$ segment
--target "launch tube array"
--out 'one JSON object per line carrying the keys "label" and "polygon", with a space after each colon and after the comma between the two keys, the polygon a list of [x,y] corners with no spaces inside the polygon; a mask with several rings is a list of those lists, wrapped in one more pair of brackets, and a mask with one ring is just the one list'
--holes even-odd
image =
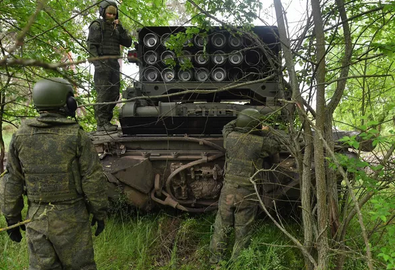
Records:
{"label": "launch tube array", "polygon": [[142,58],[143,62],[141,75],[143,81],[150,82],[187,82],[191,81],[198,82],[203,82],[244,81],[261,78],[267,61],[264,53],[259,43],[254,44],[254,40],[222,30],[205,35],[198,34],[187,40],[183,45],[182,50],[178,53],[169,49],[169,39],[172,33],[164,33],[146,32],[142,38]]}

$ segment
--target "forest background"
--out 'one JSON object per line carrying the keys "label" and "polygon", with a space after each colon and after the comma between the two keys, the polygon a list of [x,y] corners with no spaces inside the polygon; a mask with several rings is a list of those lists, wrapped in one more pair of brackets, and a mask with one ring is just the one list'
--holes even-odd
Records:
{"label": "forest background", "polygon": [[[395,269],[395,235],[394,217],[395,201],[393,185],[394,167],[393,152],[395,148],[393,133],[395,99],[393,83],[395,40],[394,30],[395,1],[337,0],[320,1],[316,0],[302,1],[305,12],[296,27],[290,29],[287,18],[288,1],[274,0],[270,7],[263,8],[262,2],[255,0],[207,0],[167,1],[123,0],[119,5],[121,22],[131,33],[141,27],[159,25],[193,25],[206,28],[212,25],[226,26],[230,25],[243,26],[259,23],[264,26],[271,15],[278,26],[282,49],[284,89],[290,93],[291,99],[283,103],[289,109],[286,129],[290,137],[288,147],[296,159],[301,186],[301,217],[298,221],[278,219],[268,214],[258,221],[251,246],[245,250],[238,261],[229,265],[223,264],[221,269]],[[31,1],[2,0],[0,7],[0,168],[3,168],[8,141],[11,133],[19,126],[22,119],[37,116],[31,98],[31,89],[37,80],[48,77],[64,77],[74,85],[79,105],[78,120],[88,132],[94,129],[93,105],[95,95],[86,46],[86,28],[98,15],[97,2],[81,0]],[[107,224],[105,232],[94,240],[98,269],[208,269],[208,244],[212,232],[213,214],[194,216],[187,215],[175,216],[165,213],[141,214],[119,204]],[[25,243],[12,243],[3,231],[0,235],[0,269],[27,269],[27,252]],[[361,135],[345,137],[344,142],[356,149],[354,158],[334,152],[333,129],[358,130]],[[364,141],[372,141],[376,149],[368,154],[358,150]],[[134,75],[123,74],[122,89],[138,78]],[[304,151],[300,151],[299,136],[304,138]],[[1,216],[0,227],[5,227],[5,221]],[[341,179],[341,195],[337,188]]]}

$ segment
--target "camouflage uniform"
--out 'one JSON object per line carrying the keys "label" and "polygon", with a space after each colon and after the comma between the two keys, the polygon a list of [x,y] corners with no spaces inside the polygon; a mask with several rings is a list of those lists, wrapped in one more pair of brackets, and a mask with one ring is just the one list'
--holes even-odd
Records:
{"label": "camouflage uniform", "polygon": [[214,226],[214,233],[211,240],[210,249],[212,253],[210,263],[217,263],[222,259],[227,246],[228,236],[234,226],[235,232],[235,243],[233,247],[232,259],[237,258],[243,248],[247,246],[250,240],[250,235],[258,206],[256,194],[253,185],[250,181],[250,177],[259,169],[263,167],[263,158],[264,158],[279,151],[279,144],[272,138],[268,132],[261,132],[252,134],[251,129],[235,128],[235,120],[225,126],[223,130],[224,140],[224,146],[226,150],[225,170],[224,183],[219,200],[218,210]]}
{"label": "camouflage uniform", "polygon": [[[132,40],[120,23],[116,25],[109,23],[102,19],[98,19],[93,21],[89,27],[88,43],[88,47],[91,57],[108,56],[121,56],[120,45],[130,47],[132,43]],[[107,60],[94,61],[95,71],[94,77],[95,89],[97,93],[97,103],[106,102],[113,102],[119,100],[120,84],[120,68],[118,59],[105,59]],[[109,124],[113,116],[113,110],[116,104],[109,104],[105,105],[99,105],[95,106],[95,116],[98,126],[104,126]]]}
{"label": "camouflage uniform", "polygon": [[105,178],[95,150],[89,138],[76,122],[59,114],[49,113],[43,113],[38,118],[25,121],[13,136],[9,150],[7,164],[7,176],[4,180],[4,194],[2,198],[2,210],[7,220],[13,223],[20,221],[20,214],[24,204],[22,195],[26,193],[28,200],[28,211],[27,218],[33,221],[26,226],[26,233],[29,255],[29,269],[96,269],[89,218],[89,211],[97,220],[105,220],[108,202],[105,187]]}

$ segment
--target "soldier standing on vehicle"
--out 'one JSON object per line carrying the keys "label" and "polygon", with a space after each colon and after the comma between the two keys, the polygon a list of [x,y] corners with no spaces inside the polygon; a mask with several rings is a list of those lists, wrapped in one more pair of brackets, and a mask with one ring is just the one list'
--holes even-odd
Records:
{"label": "soldier standing on vehicle", "polygon": [[[132,40],[123,27],[118,19],[118,9],[116,3],[112,0],[105,0],[100,3],[99,12],[102,19],[97,19],[92,22],[89,27],[89,32],[87,41],[90,57],[121,56],[121,51],[120,46],[131,47]],[[117,58],[95,60],[93,63],[95,67],[94,82],[97,95],[96,103],[110,102],[114,102],[119,99],[120,91],[120,66]],[[113,115],[114,104],[95,105],[95,116],[97,123],[97,131],[116,131],[118,127],[110,123]]]}
{"label": "soldier standing on vehicle", "polygon": [[249,181],[255,172],[263,167],[263,159],[279,152],[279,145],[270,133],[270,129],[266,126],[262,127],[261,122],[262,116],[258,110],[249,108],[240,112],[236,120],[231,121],[223,127],[224,146],[226,150],[225,158],[225,166],[224,185],[222,188],[219,200],[218,210],[214,226],[214,233],[211,241],[210,248],[212,255],[210,259],[210,263],[217,264],[222,260],[225,252],[228,240],[228,236],[233,227],[235,231],[235,243],[233,247],[232,260],[236,259],[242,250],[249,244],[252,227],[257,211],[258,207],[257,199],[253,184]]}
{"label": "soldier standing on vehicle", "polygon": [[[7,172],[3,180],[1,204],[3,213],[9,227],[22,221],[21,212],[24,206],[23,194],[27,195],[28,205],[27,219],[32,221],[26,225],[26,234],[29,256],[29,269],[96,269],[90,225],[97,224],[96,237],[104,230],[107,213],[108,202],[105,186],[105,177],[95,149],[90,139],[75,120],[66,117],[74,117],[77,104],[73,96],[73,88],[66,80],[58,78],[42,79],[36,83],[32,91],[34,105],[40,114],[37,118],[24,121],[21,126],[13,135],[9,149],[7,163]],[[6,230],[12,240],[19,243],[22,238],[20,227]],[[88,220],[91,212],[93,214],[92,223]]]}

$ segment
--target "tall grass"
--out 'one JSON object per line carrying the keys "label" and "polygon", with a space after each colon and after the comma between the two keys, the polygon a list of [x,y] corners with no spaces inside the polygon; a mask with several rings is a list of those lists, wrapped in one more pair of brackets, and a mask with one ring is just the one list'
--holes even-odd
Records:
{"label": "tall grass", "polygon": [[[16,243],[10,240],[6,232],[0,232],[0,270],[17,270],[28,269],[28,256],[26,243],[23,239],[20,243]],[[4,216],[0,214],[0,228],[6,227],[6,222]],[[26,207],[23,210],[23,215],[26,216]],[[22,232],[22,233],[24,237],[24,232]]]}
{"label": "tall grass", "polygon": [[157,220],[153,217],[133,217],[122,220],[116,219],[109,219],[106,225],[106,228],[102,234],[94,239],[94,245],[98,269],[115,269],[113,270],[120,269],[147,269],[150,260],[149,255],[149,249],[153,246],[154,242],[157,224]]}
{"label": "tall grass", "polygon": [[[95,259],[99,270],[127,270],[131,269],[138,270],[155,269],[168,270],[172,269],[183,270],[211,269],[209,262],[209,246],[214,218],[214,213],[192,217],[188,215],[174,216],[164,213],[141,215],[135,213],[133,216],[114,216],[109,219],[102,234],[94,238]],[[262,221],[257,223],[257,229],[253,237],[250,247],[242,253],[238,262],[229,265],[224,264],[220,269],[287,269],[287,263],[298,264],[302,261],[298,253],[287,248],[281,248],[263,243],[279,244],[288,242],[271,224]],[[28,268],[28,258],[25,240],[20,243],[13,243],[4,231],[0,236],[0,246],[1,270],[19,270]],[[0,226],[5,227],[5,219],[1,217]]]}
{"label": "tall grass", "polygon": [[[295,270],[304,269],[304,262],[300,252],[294,246],[289,239],[284,236],[269,220],[261,219],[257,221],[250,246],[242,252],[237,261],[231,262],[225,261],[215,269],[209,263],[209,244],[212,233],[215,214],[211,213],[192,216],[187,214],[177,215],[171,215],[164,212],[140,215],[137,211],[131,214],[122,214],[112,215],[107,221],[105,230],[97,237],[93,236],[96,262],[99,270],[148,270],[152,269],[167,270],[203,270],[207,269],[236,270],[283,270],[290,269]],[[28,257],[25,236],[21,243],[13,243],[4,231],[0,236],[0,270],[17,270],[28,269]],[[345,266],[344,270],[358,270],[367,269],[364,260],[350,257]],[[302,239],[300,223],[290,222],[284,226],[294,235]],[[0,216],[0,228],[6,225],[3,216]],[[226,259],[230,257],[232,243],[230,243]]]}

